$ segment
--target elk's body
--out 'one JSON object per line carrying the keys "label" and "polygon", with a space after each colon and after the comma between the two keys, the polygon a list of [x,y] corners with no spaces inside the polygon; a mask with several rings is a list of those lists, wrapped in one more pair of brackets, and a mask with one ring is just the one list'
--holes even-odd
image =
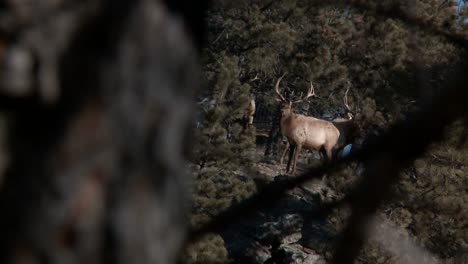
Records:
{"label": "elk's body", "polygon": [[[327,157],[327,161],[331,161],[333,157],[333,149],[337,144],[340,133],[338,129],[330,122],[325,120],[293,113],[292,109],[292,105],[315,95],[314,89],[312,84],[305,98],[294,102],[285,100],[279,91],[279,84],[284,75],[276,82],[275,90],[282,103],[282,107],[281,110],[282,114],[280,123],[282,135],[288,139],[289,147],[289,157],[286,171],[288,172],[292,164],[291,172],[294,174],[296,170],[297,159],[302,149],[311,149],[320,151]],[[281,165],[288,148],[285,148],[281,157]]]}
{"label": "elk's body", "polygon": [[331,151],[336,144],[337,144],[340,133],[338,129],[330,122],[312,117],[291,113],[291,114],[284,116],[281,121],[281,131],[288,139],[289,143],[297,146],[301,146],[301,148],[310,149],[321,150],[322,148],[327,151]]}

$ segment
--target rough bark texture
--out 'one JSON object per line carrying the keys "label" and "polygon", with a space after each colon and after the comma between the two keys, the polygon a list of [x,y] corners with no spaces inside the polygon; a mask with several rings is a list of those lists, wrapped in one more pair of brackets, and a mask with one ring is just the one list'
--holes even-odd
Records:
{"label": "rough bark texture", "polygon": [[11,0],[0,17],[2,49],[1,57],[0,106],[6,125],[1,139],[8,144],[2,156],[2,164],[6,164],[0,180],[0,234],[0,263],[174,263],[178,257],[186,229],[186,217],[189,207],[189,177],[185,169],[192,116],[192,98],[198,87],[197,56],[182,17],[170,12],[162,1],[76,1],[72,0],[20,1]]}

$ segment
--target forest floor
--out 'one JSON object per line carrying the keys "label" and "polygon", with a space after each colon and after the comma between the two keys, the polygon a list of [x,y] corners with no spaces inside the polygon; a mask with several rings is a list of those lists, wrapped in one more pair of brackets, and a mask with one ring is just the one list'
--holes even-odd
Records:
{"label": "forest floor", "polygon": [[[286,164],[287,160],[286,157],[283,165],[279,164],[279,158],[264,158],[259,162],[254,165],[253,178],[259,182],[268,183],[277,180],[281,180],[287,177],[295,177],[290,174],[286,174]],[[336,196],[333,190],[326,185],[326,182],[319,179],[314,179],[293,190],[289,191],[289,194],[293,194],[299,189],[305,190],[314,196],[319,195],[321,200],[327,200],[332,199]],[[303,153],[298,160],[297,166],[296,175],[302,174],[306,169],[320,164],[318,153]],[[264,154],[259,152],[259,155]]]}
{"label": "forest floor", "polygon": [[[336,225],[329,219],[310,217],[310,210],[315,208],[323,202],[335,200],[339,196],[324,181],[317,179],[306,183],[299,187],[288,191],[276,204],[269,208],[263,208],[245,217],[222,234],[231,260],[234,263],[326,263],[333,251],[333,247],[338,235]],[[369,234],[371,239],[388,250],[401,256],[403,251],[413,250],[405,253],[407,260],[425,259],[426,263],[435,263],[435,258],[414,244],[409,233],[404,229],[396,227],[387,217],[384,213],[379,213],[374,220]],[[265,158],[254,165],[254,171],[250,173],[260,190],[263,186],[274,181],[280,181],[293,176],[284,174],[286,165],[280,165],[278,159]],[[318,157],[311,153],[304,153],[298,165],[298,175],[306,169],[319,163]]]}
{"label": "forest floor", "polygon": [[[315,219],[305,225],[304,221],[306,213],[325,200],[333,199],[333,192],[320,180],[314,180],[299,187],[289,191],[272,207],[259,210],[251,214],[222,234],[231,259],[235,263],[323,263],[324,259],[318,251],[326,251],[335,235],[333,229],[325,219]],[[284,174],[286,165],[281,166],[276,159],[264,159],[254,165],[253,177],[259,189],[265,184],[275,181],[280,181],[293,176]],[[307,159],[302,159],[298,164],[298,174],[308,167]]]}

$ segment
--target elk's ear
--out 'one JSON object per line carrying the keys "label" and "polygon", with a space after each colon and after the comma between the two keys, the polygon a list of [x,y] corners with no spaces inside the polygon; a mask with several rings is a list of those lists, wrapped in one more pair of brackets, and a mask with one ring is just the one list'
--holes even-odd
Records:
{"label": "elk's ear", "polygon": [[281,102],[283,101],[279,98],[275,98],[275,101],[277,102]]}

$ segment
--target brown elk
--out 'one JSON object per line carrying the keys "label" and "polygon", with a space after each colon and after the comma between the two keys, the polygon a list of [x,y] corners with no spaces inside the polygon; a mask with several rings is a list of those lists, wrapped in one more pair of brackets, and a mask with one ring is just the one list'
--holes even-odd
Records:
{"label": "brown elk", "polygon": [[[277,80],[275,87],[275,91],[279,100],[281,103],[281,118],[280,125],[282,135],[287,138],[289,145],[289,157],[286,172],[289,172],[292,163],[291,173],[295,175],[297,159],[302,149],[301,148],[318,150],[325,156],[327,161],[331,161],[333,157],[333,149],[337,144],[340,133],[339,131],[331,122],[313,117],[293,113],[293,105],[303,101],[315,95],[314,87],[311,82],[307,95],[302,99],[295,101],[286,100],[279,91],[279,85],[285,74]],[[281,157],[281,164],[288,148],[285,148]]]}
{"label": "brown elk", "polygon": [[244,112],[243,120],[244,124],[244,130],[250,127],[253,123],[254,116],[256,108],[255,101],[255,99],[251,96],[247,107]]}

